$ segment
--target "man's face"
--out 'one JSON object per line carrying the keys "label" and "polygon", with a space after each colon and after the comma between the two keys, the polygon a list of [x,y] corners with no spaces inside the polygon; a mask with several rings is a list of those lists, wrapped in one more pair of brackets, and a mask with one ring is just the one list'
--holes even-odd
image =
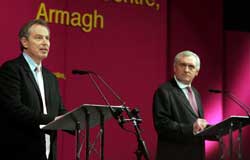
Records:
{"label": "man's face", "polygon": [[196,61],[195,57],[191,56],[181,56],[174,66],[174,72],[177,79],[181,82],[185,84],[191,84],[195,76],[197,76],[199,71],[197,70],[196,65]]}
{"label": "man's face", "polygon": [[49,49],[50,45],[50,34],[48,29],[44,26],[38,24],[34,24],[34,25],[30,27],[29,32],[29,37],[27,38],[23,38],[22,37],[21,42],[26,49],[24,49],[24,53],[25,52],[38,64],[45,58],[48,56]]}

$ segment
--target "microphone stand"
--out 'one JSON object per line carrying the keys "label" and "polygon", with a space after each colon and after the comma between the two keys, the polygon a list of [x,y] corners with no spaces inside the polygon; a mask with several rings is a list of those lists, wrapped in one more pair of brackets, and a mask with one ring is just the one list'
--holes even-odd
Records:
{"label": "microphone stand", "polygon": [[[249,106],[248,106],[242,102],[235,96],[231,93],[227,91],[224,91],[224,92],[220,90],[209,90],[210,92],[217,93],[222,93],[227,97],[233,101],[241,107],[241,110],[242,108],[250,119],[250,115],[249,110],[250,110]],[[229,137],[230,146],[229,149],[229,154],[231,160],[233,156],[233,145],[232,130],[234,129],[232,129],[234,125],[233,123],[230,124]],[[242,124],[240,121],[239,128],[239,133],[238,137],[239,145],[238,158],[241,159],[242,159],[242,155],[241,151],[242,147],[242,130],[241,126],[242,128]]]}
{"label": "microphone stand", "polygon": [[[106,97],[103,93],[99,86],[93,77],[91,73],[90,75],[90,72],[88,75],[91,80],[91,81],[94,85],[101,96],[105,102],[108,106],[108,108],[109,108],[112,115],[115,119],[118,119],[118,117],[117,113],[120,113],[118,112],[116,112],[111,106],[111,105]],[[101,160],[104,160],[104,118],[101,112],[101,122],[100,126],[101,130]],[[89,154],[88,152],[86,157],[90,157],[87,155]],[[96,75],[94,72],[93,74]],[[89,148],[88,145],[87,148]],[[88,150],[89,152],[89,149]]]}
{"label": "microphone stand", "polygon": [[[88,74],[89,78],[90,76],[91,81],[94,85],[101,96],[105,102],[108,106],[109,110],[110,109],[112,115],[115,119],[119,119],[118,118],[117,112],[111,107],[111,105],[106,97],[103,93],[99,86],[91,74]],[[93,73],[93,74],[97,76],[97,74]]]}
{"label": "microphone stand", "polygon": [[141,120],[138,115],[138,110],[137,112],[134,108],[131,113],[131,111],[130,111],[128,107],[125,107],[125,110],[130,120],[131,121],[132,121],[134,128],[136,132],[137,143],[138,143],[136,152],[135,153],[137,157],[137,160],[141,160],[142,156],[147,160],[151,159],[149,157],[149,153],[147,149],[146,145],[141,135],[141,131],[140,129],[139,122],[141,122]]}
{"label": "microphone stand", "polygon": [[[133,108],[132,113],[129,108],[125,106],[125,103],[112,88],[107,84],[103,78],[94,72],[90,71],[87,71],[73,70],[73,74],[88,74],[89,78],[91,79],[91,81],[96,88],[99,93],[105,102],[108,106],[113,116],[118,122],[121,128],[123,129],[123,123],[132,121],[136,134],[137,141],[138,145],[138,147],[135,153],[137,157],[137,160],[141,160],[141,159],[143,155],[146,160],[149,160],[149,154],[145,143],[141,135],[141,131],[138,122],[139,122],[143,121],[139,118],[138,113],[139,112],[134,109]],[[124,107],[120,110],[115,111],[111,106],[105,95],[103,93],[99,86],[93,77],[92,74],[96,76],[107,88],[118,101],[123,105],[120,106]],[[125,110],[129,119],[130,120],[125,120],[123,116],[121,114],[123,110]]]}
{"label": "microphone stand", "polygon": [[[231,93],[229,92],[225,92],[225,95],[228,97],[241,107],[246,113],[249,118],[250,118],[249,109],[249,107],[245,104],[241,102],[238,98]],[[240,121],[239,128],[239,133],[238,137],[239,145],[238,158],[241,159],[242,159],[242,155],[241,151],[242,147],[242,127],[241,129],[242,124]],[[229,134],[230,140],[229,138],[230,144],[229,151],[230,159],[232,159],[233,155],[233,142],[232,133],[232,129],[230,129]],[[234,124],[232,123],[230,125],[232,128]]]}
{"label": "microphone stand", "polygon": [[[149,154],[145,143],[141,135],[141,131],[138,122],[139,120],[141,123],[141,120],[138,115],[138,111],[135,111],[135,109],[131,112],[129,108],[125,106],[124,109],[126,112],[128,116],[129,120],[126,122],[131,121],[132,121],[136,134],[137,141],[138,145],[138,147],[135,153],[137,157],[137,160],[141,160],[142,155],[147,160],[151,159],[149,158]],[[106,86],[117,99],[118,101],[122,103],[122,107],[123,105],[124,107],[125,103],[114,91],[104,80],[102,77],[97,74],[95,74],[100,81]],[[122,120],[120,116],[119,121],[120,127],[124,123],[123,118]]]}

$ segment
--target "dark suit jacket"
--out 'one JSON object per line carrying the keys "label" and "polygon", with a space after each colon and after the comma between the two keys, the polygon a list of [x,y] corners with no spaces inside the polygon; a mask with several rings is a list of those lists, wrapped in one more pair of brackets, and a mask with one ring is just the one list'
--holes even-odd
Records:
{"label": "dark suit jacket", "polygon": [[192,88],[194,92],[196,99],[198,107],[199,113],[199,117],[195,114],[190,104],[182,90],[178,86],[174,78],[168,82],[160,86],[156,91],[154,95],[153,104],[153,115],[155,128],[157,132],[158,136],[157,155],[157,160],[167,160],[165,159],[174,160],[182,160],[186,159],[195,160],[200,160],[204,158],[204,141],[200,138],[195,137],[193,134],[193,124],[198,117],[203,118],[203,113],[202,106],[200,97],[196,89]]}
{"label": "dark suit jacket", "polygon": [[[27,63],[22,55],[17,58],[9,61],[3,64],[0,69],[0,101],[1,113],[0,120],[1,124],[0,143],[3,149],[1,155],[1,156],[6,155],[8,160],[45,160],[45,144],[44,131],[39,128],[39,125],[46,124],[51,121],[57,116],[66,112],[62,103],[59,91],[58,83],[56,77],[46,69],[42,68],[44,82],[46,105],[48,114],[44,116],[42,109],[42,101],[39,89],[34,77]],[[47,131],[51,138],[51,152],[49,160],[56,160],[56,131]]]}

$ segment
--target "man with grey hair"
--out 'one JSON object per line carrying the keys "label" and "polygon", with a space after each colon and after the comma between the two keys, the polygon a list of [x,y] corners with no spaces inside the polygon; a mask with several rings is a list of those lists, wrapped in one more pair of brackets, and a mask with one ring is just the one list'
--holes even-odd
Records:
{"label": "man with grey hair", "polygon": [[175,57],[174,64],[174,77],[170,80],[162,85],[156,90],[154,94],[153,105],[153,114],[154,124],[156,131],[158,135],[157,152],[156,160],[164,160],[168,159],[179,160],[187,159],[194,160],[200,160],[205,159],[205,151],[204,140],[200,137],[196,137],[195,134],[203,130],[207,125],[207,121],[203,117],[203,112],[201,100],[200,96],[197,90],[191,85],[194,78],[198,75],[200,68],[200,59],[194,52],[186,50],[178,53]]}

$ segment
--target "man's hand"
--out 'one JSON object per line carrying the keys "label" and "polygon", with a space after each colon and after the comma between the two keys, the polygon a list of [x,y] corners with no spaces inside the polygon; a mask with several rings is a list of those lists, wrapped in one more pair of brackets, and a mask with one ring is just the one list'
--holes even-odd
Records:
{"label": "man's hand", "polygon": [[196,134],[201,131],[205,129],[208,124],[206,120],[205,119],[201,119],[199,118],[194,122],[193,127],[193,133]]}

